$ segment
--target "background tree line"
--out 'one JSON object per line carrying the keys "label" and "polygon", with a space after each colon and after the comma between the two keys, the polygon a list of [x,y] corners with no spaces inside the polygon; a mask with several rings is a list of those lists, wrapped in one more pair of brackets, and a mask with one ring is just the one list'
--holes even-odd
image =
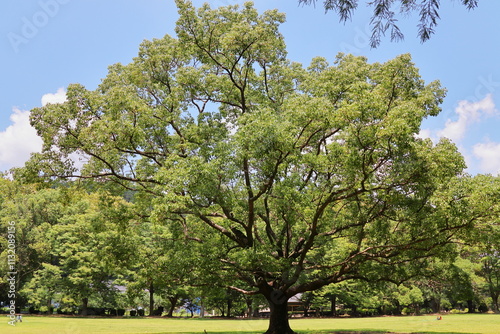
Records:
{"label": "background tree line", "polygon": [[[183,307],[186,315],[201,308],[217,316],[259,316],[257,311],[265,305],[265,300],[254,296],[247,296],[226,287],[236,283],[222,276],[223,268],[213,268],[215,261],[206,257],[216,256],[219,246],[216,239],[211,245],[203,245],[186,237],[185,231],[166,228],[147,215],[143,204],[128,193],[117,196],[108,191],[92,190],[70,182],[47,187],[1,179],[1,224],[2,266],[6,265],[7,226],[10,221],[16,222],[18,240],[17,249],[18,271],[18,305],[27,311],[45,313],[123,315],[125,310],[145,310],[141,314],[173,316],[176,309]],[[499,311],[500,279],[500,265],[498,220],[490,219],[478,226],[477,233],[463,240],[451,256],[452,261],[431,260],[421,275],[398,284],[382,281],[373,283],[361,280],[340,283],[300,295],[301,307],[295,311],[306,316],[337,316],[345,314],[357,316],[435,313],[451,310],[473,312]],[[465,177],[477,191],[478,200],[487,200],[498,187],[498,177],[480,175],[473,178]],[[2,296],[7,296],[7,285],[4,279],[0,285]]]}

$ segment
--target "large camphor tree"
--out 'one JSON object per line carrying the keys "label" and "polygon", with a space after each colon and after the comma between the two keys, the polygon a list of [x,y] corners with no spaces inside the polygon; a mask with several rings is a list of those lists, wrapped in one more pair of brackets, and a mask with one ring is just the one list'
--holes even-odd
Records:
{"label": "large camphor tree", "polygon": [[278,29],[285,16],[274,10],[260,14],[249,4],[211,9],[207,4],[196,10],[190,2],[178,0],[179,17],[175,35],[143,43],[137,57],[128,65],[117,64],[110,67],[108,75],[95,91],[76,84],[67,87],[67,102],[32,110],[31,121],[44,141],[43,152],[33,156],[27,167],[45,176],[92,179],[103,185],[112,183],[151,197],[151,217],[181,232],[192,242],[214,244],[213,254],[205,253],[202,260],[230,276],[230,288],[246,294],[262,294],[268,301],[271,313],[268,334],[293,333],[287,318],[287,300],[294,295],[351,279],[399,281],[418,273],[433,256],[452,256],[450,245],[463,228],[471,226],[472,222],[449,212],[460,200],[447,185],[464,167],[463,159],[451,143],[443,141],[435,145],[416,136],[424,117],[437,115],[445,92],[436,81],[425,85],[408,54],[383,63],[369,64],[365,58],[339,54],[332,66],[323,58],[315,58],[307,68],[287,60],[284,40]]}

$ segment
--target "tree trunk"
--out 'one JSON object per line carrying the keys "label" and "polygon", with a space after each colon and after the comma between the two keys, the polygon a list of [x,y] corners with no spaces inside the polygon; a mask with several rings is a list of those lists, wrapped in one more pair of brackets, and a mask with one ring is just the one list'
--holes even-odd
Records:
{"label": "tree trunk", "polygon": [[231,317],[232,302],[231,298],[228,298],[227,301],[227,316],[228,318]]}
{"label": "tree trunk", "polygon": [[469,300],[467,301],[468,307],[468,313],[475,313],[475,305],[473,300]]}
{"label": "tree trunk", "polygon": [[269,327],[265,334],[297,334],[289,327],[288,312],[288,298],[284,297],[278,298],[273,298],[272,296],[268,300],[270,308],[270,318]]}
{"label": "tree trunk", "polygon": [[414,303],[414,307],[415,313],[416,315],[420,315],[420,305],[418,303]]}
{"label": "tree trunk", "polygon": [[402,308],[400,302],[396,300],[395,302],[396,306],[396,308],[394,312],[394,315],[402,315]]}
{"label": "tree trunk", "polygon": [[352,316],[358,317],[359,316],[358,311],[358,306],[356,305],[350,305],[352,310]]}
{"label": "tree trunk", "polygon": [[173,311],[174,311],[176,306],[177,306],[178,299],[179,299],[178,295],[176,295],[172,297],[168,297],[169,303],[170,301],[170,306],[167,315],[167,317],[173,317]]}
{"label": "tree trunk", "polygon": [[437,296],[438,297],[434,297],[431,301],[431,306],[434,313],[437,313],[441,312],[441,297]]}
{"label": "tree trunk", "polygon": [[82,316],[87,316],[88,312],[88,298],[83,298],[82,301]]}
{"label": "tree trunk", "polygon": [[52,306],[52,301],[51,299],[47,299],[46,306],[47,304],[47,312],[45,312],[49,315],[51,314]]}
{"label": "tree trunk", "polygon": [[500,293],[496,292],[493,288],[490,287],[490,295],[492,299],[493,310],[495,313],[499,313],[500,309],[499,301]]}
{"label": "tree trunk", "polygon": [[252,318],[253,316],[253,300],[250,298],[246,298],[245,300],[247,307],[247,318]]}
{"label": "tree trunk", "polygon": [[200,318],[204,318],[205,312],[204,304],[203,300],[203,296],[200,300]]}
{"label": "tree trunk", "polygon": [[331,305],[331,315],[333,316],[337,316],[336,307],[336,301],[337,297],[336,295],[332,295],[330,299]]}
{"label": "tree trunk", "polygon": [[154,287],[152,282],[151,281],[149,288],[149,316],[153,316],[154,314]]}

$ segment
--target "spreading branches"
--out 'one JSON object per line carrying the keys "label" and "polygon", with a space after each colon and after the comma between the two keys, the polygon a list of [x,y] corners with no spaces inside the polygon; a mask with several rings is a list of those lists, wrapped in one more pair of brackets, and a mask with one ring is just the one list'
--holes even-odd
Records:
{"label": "spreading branches", "polygon": [[[484,218],[468,210],[482,201],[469,204],[456,181],[464,166],[463,158],[448,140],[435,144],[417,138],[422,120],[438,108],[444,94],[438,83],[424,84],[409,55],[403,55],[385,63],[369,64],[366,58],[340,54],[332,65],[317,57],[308,68],[286,61],[283,39],[276,28],[285,18],[274,10],[260,14],[249,4],[212,9],[207,5],[196,11],[189,2],[178,0],[180,16],[176,31],[179,38],[170,37],[143,43],[139,57],[127,66],[115,65],[97,90],[89,91],[81,86],[70,86],[66,103],[38,108],[32,112],[32,123],[44,140],[44,151],[34,157],[29,166],[38,174],[44,165],[52,176],[97,179],[102,183],[112,182],[143,197],[149,216],[174,230],[179,238],[202,250],[199,262],[209,270],[230,277],[225,284],[234,290],[247,294],[261,293],[269,297],[278,290],[285,297],[349,279],[382,280],[392,269],[431,257],[448,257],[447,247],[457,239],[461,232]],[[380,0],[371,2],[377,21],[375,36],[395,28],[394,36],[399,36],[392,7],[396,1]],[[405,11],[420,8],[429,13],[424,24],[433,28],[437,19],[438,2],[427,1],[424,9],[415,1],[405,1]],[[350,17],[358,1],[329,1],[329,9],[338,10],[344,20]],[[61,160],[81,151],[88,159],[81,168],[68,168]]]}

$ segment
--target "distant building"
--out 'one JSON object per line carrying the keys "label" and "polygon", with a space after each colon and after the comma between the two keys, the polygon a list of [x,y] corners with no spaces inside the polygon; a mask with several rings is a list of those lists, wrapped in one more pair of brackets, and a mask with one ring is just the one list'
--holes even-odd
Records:
{"label": "distant building", "polygon": [[[303,304],[301,300],[302,294],[300,293],[296,295],[291,297],[288,301],[288,311],[291,316],[295,313],[296,313],[303,310]],[[270,315],[270,311],[269,307],[264,307],[266,308],[261,308],[259,312],[259,315],[263,317],[269,317]]]}

